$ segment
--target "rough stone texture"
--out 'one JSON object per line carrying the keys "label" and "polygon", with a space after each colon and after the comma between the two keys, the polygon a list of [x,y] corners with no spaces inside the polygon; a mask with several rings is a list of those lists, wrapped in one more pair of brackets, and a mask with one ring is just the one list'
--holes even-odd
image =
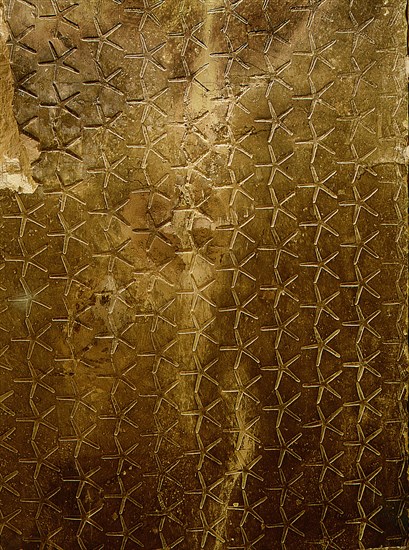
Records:
{"label": "rough stone texture", "polygon": [[36,186],[31,173],[31,162],[38,157],[38,151],[35,146],[35,142],[26,136],[20,135],[13,111],[13,102],[14,94],[13,77],[10,65],[6,42],[8,31],[3,15],[3,6],[0,0],[0,189],[9,189],[22,192],[32,192]]}
{"label": "rough stone texture", "polygon": [[[0,540],[2,549],[260,549],[356,549],[405,546],[407,537],[406,292],[407,117],[406,40],[406,4],[401,0],[213,0],[77,0],[4,0],[11,68],[15,83],[14,116],[7,107],[2,114],[17,121],[20,141],[25,135],[40,153],[31,170],[38,187],[30,194],[1,191],[0,442]],[[9,87],[9,67],[1,50],[2,85]]]}

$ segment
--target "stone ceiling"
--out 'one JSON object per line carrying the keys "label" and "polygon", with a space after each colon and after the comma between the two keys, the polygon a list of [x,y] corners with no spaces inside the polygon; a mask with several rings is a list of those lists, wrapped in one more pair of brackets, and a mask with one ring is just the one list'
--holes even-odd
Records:
{"label": "stone ceiling", "polygon": [[0,548],[12,549],[260,549],[364,549],[407,544],[406,285],[407,126],[406,3],[401,0],[123,0],[4,0],[0,47],[0,270]]}

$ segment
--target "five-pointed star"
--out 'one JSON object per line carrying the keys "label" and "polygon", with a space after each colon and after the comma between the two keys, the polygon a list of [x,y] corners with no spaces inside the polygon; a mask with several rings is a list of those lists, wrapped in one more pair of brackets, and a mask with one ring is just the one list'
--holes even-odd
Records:
{"label": "five-pointed star", "polygon": [[309,345],[303,346],[302,349],[306,350],[313,349],[317,349],[316,366],[318,367],[321,363],[322,358],[324,351],[335,357],[339,359],[341,357],[339,353],[335,350],[329,346],[329,342],[335,338],[340,332],[340,329],[333,331],[330,335],[325,338],[322,337],[318,329],[314,325],[314,332],[317,343]]}
{"label": "five-pointed star", "polygon": [[268,140],[269,144],[272,141],[276,131],[279,129],[283,130],[286,133],[292,137],[293,133],[284,123],[284,119],[293,111],[293,107],[290,107],[277,116],[277,114],[274,107],[272,102],[269,99],[268,105],[270,112],[270,118],[265,118],[255,119],[255,122],[260,123],[266,123],[271,124],[270,133]]}

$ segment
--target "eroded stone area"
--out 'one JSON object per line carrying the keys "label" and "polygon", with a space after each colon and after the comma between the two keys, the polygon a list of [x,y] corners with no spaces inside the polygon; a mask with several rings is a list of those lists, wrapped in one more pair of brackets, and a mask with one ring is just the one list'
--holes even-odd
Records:
{"label": "eroded stone area", "polygon": [[9,0],[4,2],[8,52],[1,50],[7,118],[1,119],[24,149],[36,188],[15,193],[12,167],[20,157],[7,152],[0,175],[2,227],[1,240],[0,392],[1,426],[0,542],[3,548],[166,549],[376,548],[406,545],[407,444],[406,413],[406,179],[407,103],[405,3],[400,0],[379,1],[291,0],[127,0],[121,1]]}
{"label": "eroded stone area", "polygon": [[33,192],[36,186],[31,174],[31,164],[39,155],[34,141],[27,136],[21,136],[15,118],[13,109],[14,89],[13,79],[6,42],[9,35],[7,26],[4,20],[3,6],[0,1],[0,189],[7,189],[27,193]]}

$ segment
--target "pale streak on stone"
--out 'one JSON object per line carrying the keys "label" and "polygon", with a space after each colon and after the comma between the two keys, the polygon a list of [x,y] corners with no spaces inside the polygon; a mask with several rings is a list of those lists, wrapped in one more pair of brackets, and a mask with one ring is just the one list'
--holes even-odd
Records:
{"label": "pale streak on stone", "polygon": [[6,42],[8,35],[7,25],[4,20],[3,11],[3,2],[0,0],[0,190],[7,189],[23,193],[33,193],[37,186],[32,177],[30,160],[34,160],[32,152],[34,149],[28,137],[20,135],[18,127],[13,110],[14,86]]}

